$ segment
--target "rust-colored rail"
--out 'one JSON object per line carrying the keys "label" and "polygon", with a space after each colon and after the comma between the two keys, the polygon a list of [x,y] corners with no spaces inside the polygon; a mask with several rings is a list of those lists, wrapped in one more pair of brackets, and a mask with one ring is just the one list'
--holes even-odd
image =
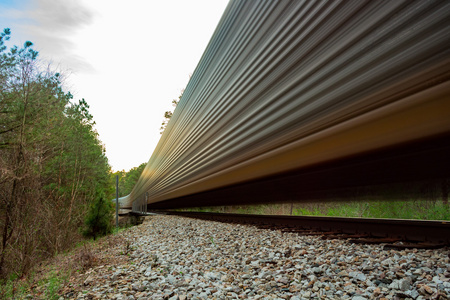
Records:
{"label": "rust-colored rail", "polygon": [[186,212],[164,211],[167,214],[223,222],[232,222],[244,224],[249,224],[271,228],[295,228],[312,229],[316,231],[322,231],[324,235],[331,235],[336,236],[340,235],[344,238],[349,238],[353,238],[357,235],[365,239],[372,238],[380,239],[378,242],[391,243],[394,248],[396,246],[392,242],[402,241],[403,244],[411,242],[422,243],[418,248],[426,246],[446,246],[450,245],[450,221],[434,221],[412,220],[388,219],[352,218],[332,217],[302,216],[270,215],[233,214],[223,213]]}

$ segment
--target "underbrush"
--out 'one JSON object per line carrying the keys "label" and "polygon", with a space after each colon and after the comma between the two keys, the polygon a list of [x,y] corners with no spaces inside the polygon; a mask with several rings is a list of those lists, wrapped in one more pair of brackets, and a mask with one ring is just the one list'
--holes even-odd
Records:
{"label": "underbrush", "polygon": [[32,272],[22,278],[18,278],[14,275],[0,283],[0,299],[59,299],[58,290],[67,282],[71,275],[85,270],[93,265],[95,261],[95,256],[92,249],[94,247],[90,241],[86,241],[78,244],[73,250],[60,254],[49,260],[44,262]]}
{"label": "underbrush", "polygon": [[450,205],[446,204],[440,200],[406,200],[402,201],[398,200],[365,200],[361,201],[336,201],[299,203],[269,204],[233,206],[207,207],[185,209],[185,211],[213,212],[228,213],[251,214],[284,215],[309,216],[357,217],[362,218],[378,218],[401,219],[440,220],[450,220]]}
{"label": "underbrush", "polygon": [[368,201],[344,203],[327,203],[320,205],[307,205],[294,209],[293,215],[330,216],[339,217],[381,218],[398,219],[440,220],[450,220],[450,206],[440,201],[414,200],[416,201]]}
{"label": "underbrush", "polygon": [[12,275],[8,278],[0,282],[0,299],[59,299],[62,286],[66,285],[71,277],[81,274],[100,263],[98,254],[117,245],[125,244],[125,240],[117,234],[130,227],[115,229],[112,234],[99,239],[95,241],[93,239],[81,241],[72,249],[63,253],[60,253],[52,258],[42,262],[24,277],[19,279],[17,275]]}

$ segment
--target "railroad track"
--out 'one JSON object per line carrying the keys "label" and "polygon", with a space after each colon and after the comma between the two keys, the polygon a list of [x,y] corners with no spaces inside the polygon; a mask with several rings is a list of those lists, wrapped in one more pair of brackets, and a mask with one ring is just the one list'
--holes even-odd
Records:
{"label": "railroad track", "polygon": [[265,215],[193,212],[159,211],[161,213],[199,219],[223,222],[253,225],[262,228],[274,230],[280,230],[284,232],[296,233],[300,235],[320,235],[324,239],[348,239],[350,242],[357,243],[373,244],[372,243],[384,244],[384,248],[404,249],[410,248],[433,249],[450,246],[450,221],[434,221],[412,220],[355,218],[303,216]]}

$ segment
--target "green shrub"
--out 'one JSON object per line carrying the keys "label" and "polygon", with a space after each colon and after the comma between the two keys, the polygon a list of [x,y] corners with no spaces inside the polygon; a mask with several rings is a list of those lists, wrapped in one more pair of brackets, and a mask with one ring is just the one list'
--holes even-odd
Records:
{"label": "green shrub", "polygon": [[112,202],[105,199],[104,194],[100,193],[93,202],[90,206],[87,214],[85,220],[85,227],[82,233],[86,237],[92,237],[95,241],[96,237],[103,236],[112,232],[113,228],[112,224],[114,208]]}

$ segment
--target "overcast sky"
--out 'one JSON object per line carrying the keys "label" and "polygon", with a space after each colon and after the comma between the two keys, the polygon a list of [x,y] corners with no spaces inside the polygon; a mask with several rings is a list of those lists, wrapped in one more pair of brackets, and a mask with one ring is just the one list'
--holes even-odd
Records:
{"label": "overcast sky", "polygon": [[130,0],[124,1],[102,0],[0,0],[0,29],[10,28],[12,32],[12,39],[7,45],[21,45],[28,40],[34,43],[34,48],[39,51],[39,58],[49,61],[66,76],[65,87],[75,95],[74,101],[85,98],[96,123],[96,128],[106,148],[106,153],[113,170],[126,170],[148,161],[160,137],[159,130],[165,111],[172,109],[171,100],[177,98],[185,86],[198,63],[226,7],[228,0]]}

